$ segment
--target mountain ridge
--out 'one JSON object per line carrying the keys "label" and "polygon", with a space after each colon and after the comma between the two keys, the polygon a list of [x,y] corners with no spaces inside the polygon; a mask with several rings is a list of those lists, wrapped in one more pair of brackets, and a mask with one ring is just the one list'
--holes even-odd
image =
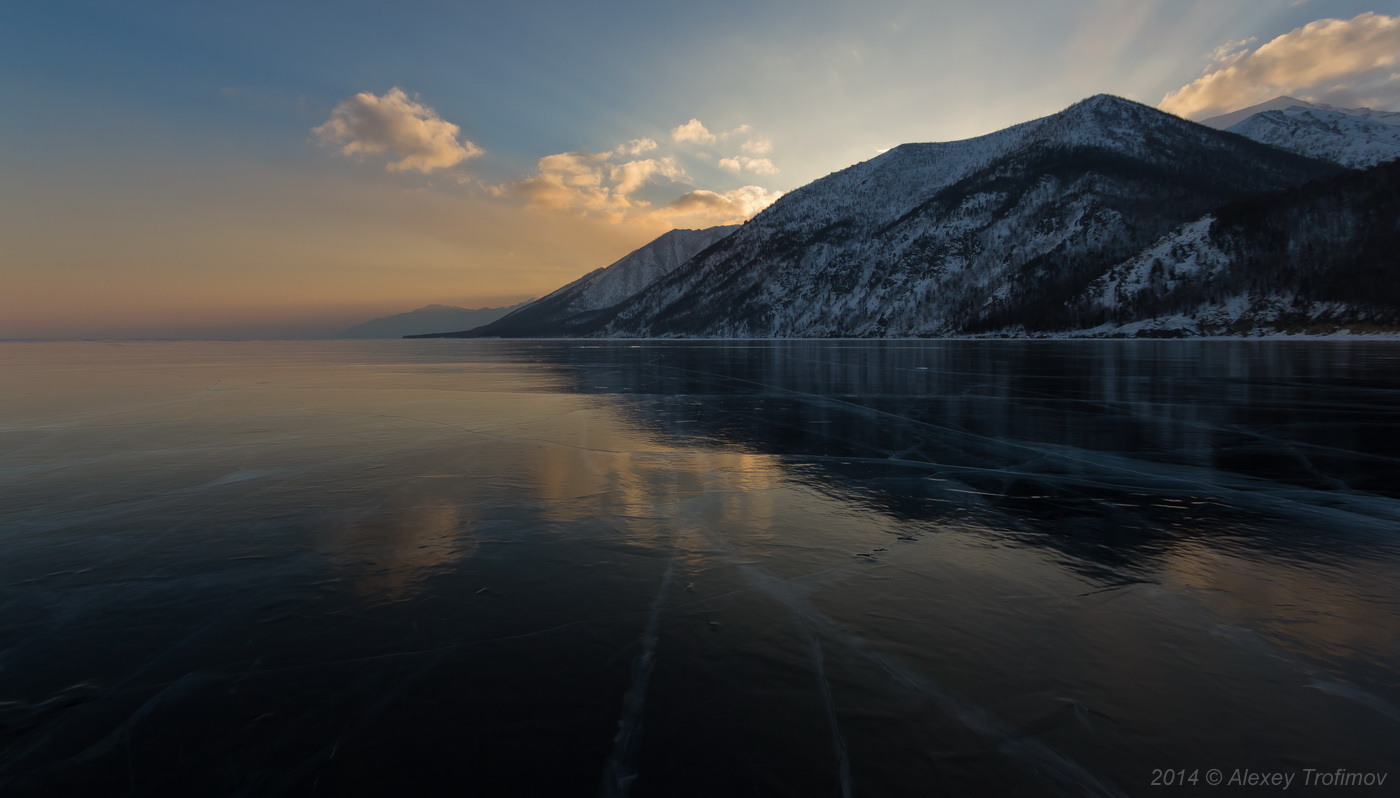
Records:
{"label": "mountain ridge", "polygon": [[1400,157],[1400,124],[1390,123],[1341,111],[1296,106],[1280,110],[1270,110],[1255,114],[1227,128],[1231,132],[1297,153],[1334,162],[1352,168],[1366,168]]}
{"label": "mountain ridge", "polygon": [[509,307],[485,307],[474,309],[437,304],[429,304],[411,311],[373,319],[351,327],[335,335],[339,339],[359,339],[400,338],[408,335],[474,327],[494,321],[527,303],[519,303]]}
{"label": "mountain ridge", "polygon": [[611,264],[594,270],[543,297],[520,306],[501,318],[473,329],[455,333],[434,334],[409,337],[534,337],[587,334],[596,330],[596,321],[606,318],[609,310],[637,294],[696,254],[738,229],[738,224],[700,229],[673,229]]}
{"label": "mountain ridge", "polygon": [[1216,205],[1249,194],[1238,186],[1255,184],[1260,193],[1340,170],[1336,167],[1204,127],[1121,98],[1098,94],[1053,115],[962,142],[905,145],[790,192],[705,256],[666,276],[616,313],[605,334],[630,337],[826,337],[958,334],[1002,327],[1018,312],[1030,312],[1032,327],[1072,321],[1055,319],[1050,306],[1081,285],[1055,285],[1047,297],[1044,282],[1086,281],[1079,264],[1087,254],[1098,266],[1123,259],[1182,222],[1195,218]]}
{"label": "mountain ridge", "polygon": [[[1301,318],[1350,324],[1391,323],[1377,308],[1357,313],[1315,292],[1371,273],[1347,259],[1318,259],[1337,279],[1321,277],[1276,244],[1277,230],[1267,235],[1238,231],[1217,243],[1217,214],[1251,201],[1285,197],[1298,208],[1278,210],[1275,216],[1314,220],[1309,197],[1327,195],[1326,180],[1353,173],[1340,164],[1190,121],[1111,95],[1094,95],[1051,115],[962,141],[905,144],[797,188],[746,222],[666,269],[636,292],[610,291],[581,315],[569,316],[567,304],[604,270],[596,270],[494,325],[455,335],[742,338],[1004,336],[1163,334],[1256,333],[1272,324],[1299,327]],[[1382,269],[1399,268],[1373,241],[1390,241],[1383,232],[1313,222],[1323,233],[1307,238],[1310,247],[1325,247],[1327,237],[1380,254]],[[1385,224],[1384,217],[1356,212],[1336,197],[1363,197],[1389,209],[1384,193],[1355,189],[1320,202],[1361,227]],[[1355,117],[1311,131],[1310,144],[1351,148],[1350,126],[1371,130],[1381,123]],[[1250,117],[1267,121],[1291,113],[1330,114],[1334,111],[1273,109]],[[1293,289],[1267,277],[1275,263],[1286,263]],[[1226,297],[1221,286],[1203,287],[1221,279],[1240,290]]]}
{"label": "mountain ridge", "polygon": [[1365,107],[1343,108],[1323,103],[1315,103],[1283,95],[1261,103],[1234,111],[1200,120],[1200,124],[1219,129],[1228,129],[1252,116],[1270,111],[1285,111],[1294,108],[1332,112],[1392,125],[1400,125],[1400,112],[1378,110]]}

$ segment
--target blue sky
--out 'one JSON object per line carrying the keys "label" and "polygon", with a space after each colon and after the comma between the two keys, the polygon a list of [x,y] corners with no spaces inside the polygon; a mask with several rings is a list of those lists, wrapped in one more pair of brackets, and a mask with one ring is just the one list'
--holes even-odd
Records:
{"label": "blue sky", "polygon": [[[1286,93],[1327,101],[1363,100],[1396,106],[1398,66],[1382,64],[1397,4],[1274,0],[871,2],[560,3],[14,3],[0,31],[0,232],[13,243],[0,268],[11,289],[0,303],[0,338],[159,335],[302,335],[433,302],[480,306],[535,296],[622,255],[667,228],[734,221],[790,189],[903,142],[965,138],[1056,111],[1093,93],[1110,92],[1155,105],[1175,91],[1178,113],[1193,103]],[[1306,65],[1368,48],[1382,55],[1320,72]],[[1347,25],[1306,28],[1328,18]],[[413,146],[429,155],[404,162]]]}

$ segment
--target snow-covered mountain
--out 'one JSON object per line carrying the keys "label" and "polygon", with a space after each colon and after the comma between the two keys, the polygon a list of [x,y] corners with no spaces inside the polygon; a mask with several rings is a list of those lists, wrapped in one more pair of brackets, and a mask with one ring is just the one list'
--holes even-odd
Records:
{"label": "snow-covered mountain", "polygon": [[734,233],[611,312],[604,334],[616,336],[809,337],[942,335],[1017,327],[1029,330],[1071,329],[1086,326],[1069,301],[1112,266],[1130,258],[1176,226],[1198,218],[1224,203],[1290,186],[1339,171],[1338,167],[1207,128],[1123,99],[1100,94],[1053,115],[975,139],[949,143],[904,145],[789,193]]}
{"label": "snow-covered mountain", "polygon": [[[1056,114],[971,140],[933,144],[908,144],[792,191],[743,226],[694,245],[689,259],[681,246],[657,261],[640,257],[663,239],[469,335],[663,337],[840,337],[976,335],[1182,335],[1400,329],[1400,161],[1360,171],[1187,121],[1129,101],[1100,94]],[[1293,126],[1331,125],[1330,137],[1386,123],[1330,110],[1289,106],[1250,114],[1255,126],[1279,116]],[[635,261],[647,278],[599,282]]]}
{"label": "snow-covered mountain", "polygon": [[1284,110],[1295,107],[1308,108],[1314,108],[1314,104],[1285,95],[1254,105],[1220,115],[1199,120],[1200,124],[1220,130],[1225,130],[1232,126],[1241,122],[1256,114],[1276,110]]}
{"label": "snow-covered mountain", "polygon": [[1142,252],[1103,273],[1075,301],[1099,308],[1105,320],[1095,334],[1143,334],[1202,335],[1231,333],[1396,329],[1400,322],[1400,160],[1367,170],[1348,172],[1289,190],[1230,204],[1172,231]]}
{"label": "snow-covered mountain", "polygon": [[497,320],[526,303],[522,303],[509,307],[487,307],[476,309],[432,304],[407,312],[379,318],[352,327],[334,336],[343,339],[363,339],[400,338],[406,336],[450,330],[468,329]]}
{"label": "snow-covered mountain", "polygon": [[1228,129],[1256,114],[1274,110],[1285,111],[1291,108],[1300,108],[1334,112],[1391,125],[1400,125],[1400,112],[1380,111],[1368,108],[1343,108],[1321,103],[1313,103],[1287,96],[1280,96],[1266,102],[1202,120],[1200,124],[1223,130]]}
{"label": "snow-covered mountain", "polygon": [[1400,126],[1337,111],[1312,108],[1294,107],[1282,110],[1273,110],[1255,114],[1227,129],[1257,141],[1354,168],[1364,168],[1400,158]]}
{"label": "snow-covered mountain", "polygon": [[736,224],[697,230],[678,229],[670,231],[608,266],[599,268],[539,299],[527,304],[495,322],[469,331],[472,336],[537,337],[578,335],[594,332],[598,320],[607,318],[609,310],[639,293],[702,251],[739,229]]}
{"label": "snow-covered mountain", "polygon": [[1361,108],[1344,109],[1283,96],[1248,108],[1204,120],[1200,124],[1237,133],[1260,142],[1312,157],[1327,160],[1352,168],[1365,168],[1400,157],[1400,113]]}

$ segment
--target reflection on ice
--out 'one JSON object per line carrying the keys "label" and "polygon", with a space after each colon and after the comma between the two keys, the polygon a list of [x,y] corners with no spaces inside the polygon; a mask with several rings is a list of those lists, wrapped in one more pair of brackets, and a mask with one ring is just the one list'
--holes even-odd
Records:
{"label": "reflection on ice", "polygon": [[0,410],[0,792],[21,795],[127,792],[140,795],[477,792],[494,795],[1147,795],[1153,766],[1385,769],[1399,728],[1400,526],[1400,349],[1387,343],[1093,342],[408,342],[315,344],[3,345],[9,385]]}
{"label": "reflection on ice", "polygon": [[384,509],[356,515],[324,526],[319,545],[329,556],[330,564],[351,574],[351,587],[355,592],[392,601],[411,597],[426,589],[425,583],[436,571],[458,566],[477,546],[470,530],[470,522],[462,517],[464,507],[411,505]]}

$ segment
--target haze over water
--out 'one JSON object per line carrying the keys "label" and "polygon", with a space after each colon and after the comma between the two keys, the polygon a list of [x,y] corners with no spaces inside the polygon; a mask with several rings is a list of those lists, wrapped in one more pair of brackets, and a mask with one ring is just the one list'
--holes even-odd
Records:
{"label": "haze over water", "polygon": [[0,344],[0,703],[0,791],[7,795],[90,794],[173,795],[1167,795],[1193,793],[1150,785],[1156,769],[1393,771],[1400,722],[1400,344],[1387,342],[909,341],[664,342],[435,340],[373,342]]}

